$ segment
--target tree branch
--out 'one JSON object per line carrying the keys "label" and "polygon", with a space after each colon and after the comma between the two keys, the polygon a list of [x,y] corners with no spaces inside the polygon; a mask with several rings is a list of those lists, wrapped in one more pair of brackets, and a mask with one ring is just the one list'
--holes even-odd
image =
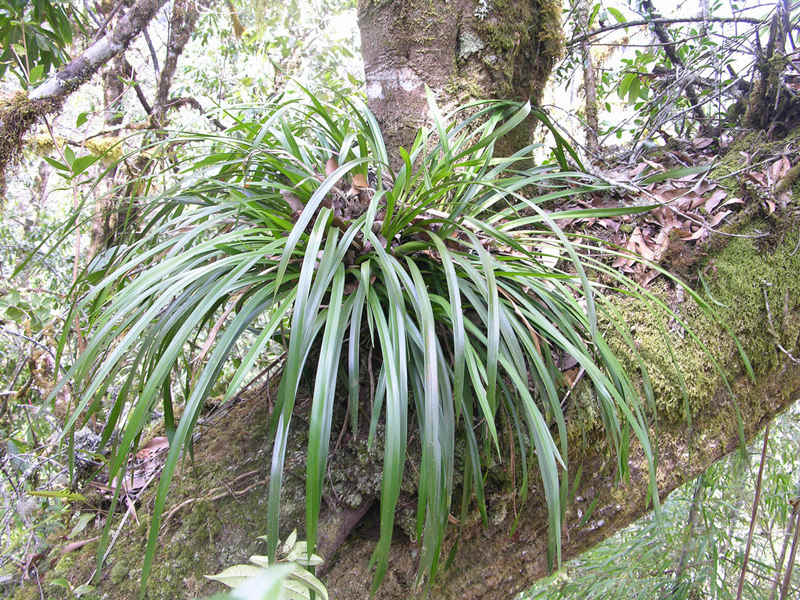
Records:
{"label": "tree branch", "polygon": [[745,23],[757,25],[763,23],[761,19],[742,17],[713,17],[705,19],[701,17],[689,17],[685,18],[661,18],[640,20],[614,24],[596,29],[572,38],[566,45],[570,47],[600,34],[630,27],[647,26],[658,24],[665,25],[687,23],[705,22],[718,23]]}
{"label": "tree branch", "polygon": [[[681,67],[685,67],[684,61],[678,55],[674,45],[668,42],[675,42],[663,23],[658,22],[661,18],[652,4],[651,0],[643,0],[642,6],[648,13],[651,18],[651,22],[656,36],[664,45],[664,52],[673,64]],[[693,114],[702,129],[705,127],[705,114],[699,104],[699,100],[691,82],[686,84],[685,89],[686,95],[692,109]]]}
{"label": "tree branch", "polygon": [[169,109],[179,108],[187,105],[201,113],[204,116],[216,127],[223,132],[226,128],[219,120],[214,117],[208,115],[198,100],[192,97],[181,97],[179,98],[175,98],[169,101],[163,108],[164,112]]}
{"label": "tree branch", "polygon": [[158,58],[154,47],[149,35],[147,28],[144,28],[142,32],[144,38],[147,44],[153,63],[154,72],[157,79],[160,77],[160,70]]}
{"label": "tree branch", "polygon": [[28,98],[32,101],[55,100],[64,98],[85,82],[107,62],[127,48],[132,39],[141,32],[165,2],[165,0],[140,0],[127,14],[123,16],[112,30],[88,48],[79,56],[33,91]]}
{"label": "tree branch", "polygon": [[178,60],[191,36],[198,17],[198,9],[194,0],[175,0],[169,22],[170,26],[166,52],[166,56],[157,89],[155,103],[155,114],[157,120],[161,118],[168,104],[169,92],[174,74],[176,70]]}
{"label": "tree branch", "polygon": [[22,144],[22,139],[37,120],[43,116],[57,112],[60,108],[65,98],[89,79],[107,62],[125,50],[133,38],[141,32],[167,0],[140,0],[118,21],[117,25],[101,39],[91,44],[85,51],[38,87],[27,98],[20,93],[11,100],[0,105],[0,194],[5,191],[5,171],[8,164],[15,159]]}

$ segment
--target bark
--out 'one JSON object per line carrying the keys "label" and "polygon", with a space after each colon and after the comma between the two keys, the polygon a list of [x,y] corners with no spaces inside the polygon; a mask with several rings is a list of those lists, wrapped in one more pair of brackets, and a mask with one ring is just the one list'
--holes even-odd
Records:
{"label": "bark", "polygon": [[[116,196],[110,192],[115,186],[116,165],[113,165],[104,179],[104,192],[96,192],[95,209],[92,220],[89,256],[96,256],[113,236],[116,226]],[[125,80],[130,80],[132,76],[132,67],[125,58],[123,53],[114,58],[109,67],[102,74],[105,110],[104,121],[107,126],[112,127],[122,124],[123,120],[121,102],[125,89]]]}
{"label": "bark", "polygon": [[244,33],[245,29],[241,22],[238,14],[231,0],[226,0],[226,6],[228,10],[231,20],[234,33],[237,39],[241,39],[241,38]]}
{"label": "bark", "polygon": [[30,95],[30,101],[63,99],[84,83],[96,72],[111,59],[124,51],[132,40],[139,34],[165,2],[165,0],[140,0],[120,19],[113,29],[86,49],[83,53],[38,87]]}
{"label": "bark", "polygon": [[169,103],[169,93],[177,66],[178,60],[190,38],[195,26],[199,14],[197,5],[194,0],[174,0],[170,19],[169,34],[164,65],[161,71],[155,101],[155,118],[157,122],[163,121],[165,112]]}
{"label": "bark", "polygon": [[132,74],[132,70],[131,66],[122,54],[114,58],[110,66],[103,74],[103,79],[105,111],[105,116],[104,121],[107,126],[111,126],[120,125],[123,120],[121,109],[121,100],[125,90],[125,80],[130,80]]}
{"label": "bark", "polygon": [[[441,107],[448,108],[472,100],[492,97],[508,98],[538,102],[555,60],[560,55],[563,42],[560,23],[561,3],[553,0],[528,0],[521,2],[506,0],[413,0],[402,2],[360,0],[358,9],[369,106],[382,128],[387,146],[392,151],[399,147],[410,148],[418,127],[426,121],[428,114],[425,85],[433,91]],[[511,148],[529,144],[530,127],[519,127],[517,139],[509,142]]]}

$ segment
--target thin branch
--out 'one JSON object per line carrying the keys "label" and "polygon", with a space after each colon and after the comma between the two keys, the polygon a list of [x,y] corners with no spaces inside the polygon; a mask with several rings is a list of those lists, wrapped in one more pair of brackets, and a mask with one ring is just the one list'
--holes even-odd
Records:
{"label": "thin branch", "polygon": [[121,18],[113,29],[93,44],[54,75],[49,78],[29,95],[30,101],[56,101],[64,98],[85,82],[109,60],[122,52],[150,21],[166,0],[140,0]]}
{"label": "thin branch", "polygon": [[204,116],[216,127],[223,132],[226,128],[219,120],[214,117],[209,116],[196,98],[190,97],[181,97],[170,100],[164,107],[164,111],[179,108],[187,105],[201,113]]}
{"label": "thin branch", "polygon": [[[780,600],[787,600],[789,591],[791,588],[791,577],[795,561],[798,544],[800,540],[800,515],[795,520],[795,531],[786,571],[781,591]],[[795,506],[795,512],[797,512],[796,505]]]}
{"label": "thin branch", "polygon": [[44,350],[55,360],[55,356],[51,349],[45,345],[35,339],[20,333],[6,329],[7,328],[0,328],[0,332],[8,334],[25,340]]}
{"label": "thin branch", "polygon": [[676,584],[673,588],[673,592],[677,591],[677,586],[680,584],[686,569],[688,561],[689,550],[695,535],[695,531],[697,524],[700,504],[703,502],[705,495],[705,474],[701,474],[698,478],[696,482],[691,504],[682,548],[678,567],[675,574],[675,580]]}
{"label": "thin branch", "polygon": [[65,98],[91,78],[102,66],[125,50],[130,43],[142,30],[167,0],[139,0],[116,24],[104,37],[93,43],[81,54],[31,92],[27,100],[22,93],[13,99],[10,105],[0,110],[0,193],[4,188],[4,174],[7,165],[16,158],[21,147],[23,137],[39,118],[59,111]]}
{"label": "thin branch", "polygon": [[568,41],[566,45],[569,47],[579,43],[584,40],[589,39],[601,34],[630,27],[647,26],[658,24],[664,25],[688,23],[706,23],[710,22],[723,23],[746,23],[756,25],[764,23],[761,19],[742,17],[714,17],[706,19],[699,17],[688,17],[686,18],[665,18],[647,19],[613,24],[596,29],[575,37]]}
{"label": "thin branch", "polygon": [[133,87],[139,101],[145,111],[148,115],[152,114],[152,108],[149,104],[143,92],[139,83],[134,80],[133,83]]}
{"label": "thin branch", "polygon": [[119,0],[117,3],[99,26],[95,34],[94,40],[97,40],[104,36],[105,32],[112,20],[120,10],[125,4],[124,0]]}
{"label": "thin branch", "polygon": [[[652,19],[652,24],[654,32],[659,41],[664,44],[664,52],[670,60],[672,64],[685,69],[685,63],[677,53],[673,38],[664,25],[658,22],[660,16],[656,11],[651,0],[643,0],[642,5]],[[692,108],[695,120],[700,124],[702,129],[704,127],[706,116],[699,104],[699,100],[691,82],[687,82],[684,88],[687,98]],[[673,45],[668,43],[673,41]]]}
{"label": "thin branch", "polygon": [[144,28],[142,32],[144,38],[147,44],[151,57],[155,74],[157,80],[160,76],[160,71],[158,57],[151,39],[147,28]]}
{"label": "thin branch", "polygon": [[156,120],[160,121],[168,103],[170,89],[177,65],[178,60],[190,38],[199,15],[198,8],[194,0],[175,0],[172,7],[172,11],[169,21],[169,30],[165,61],[160,76],[157,88],[155,102],[155,110]]}
{"label": "thin branch", "polygon": [[[794,506],[786,525],[785,529],[784,538],[781,551],[780,556],[776,562],[776,570],[770,595],[769,600],[775,600],[778,588],[781,582],[781,577],[780,577],[789,543],[795,523],[800,513],[800,502],[796,502]],[[798,483],[796,495],[800,499],[800,485]]]}

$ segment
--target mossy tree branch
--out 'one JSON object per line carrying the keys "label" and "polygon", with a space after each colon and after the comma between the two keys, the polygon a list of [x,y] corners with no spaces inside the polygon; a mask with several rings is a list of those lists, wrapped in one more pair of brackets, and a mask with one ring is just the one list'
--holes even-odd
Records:
{"label": "mossy tree branch", "polygon": [[[768,304],[786,309],[773,314],[783,342],[796,349],[800,327],[800,281],[788,275],[799,271],[798,234],[775,229],[769,239],[736,238],[710,251],[708,265],[709,291],[721,305],[716,324],[688,302],[676,309],[699,338],[702,347],[671,328],[665,315],[653,314],[646,303],[619,297],[616,307],[626,321],[650,374],[657,419],[652,422],[651,437],[658,450],[658,484],[661,497],[702,472],[715,460],[740,447],[737,407],[746,438],[754,436],[768,421],[800,397],[800,367],[777,349],[776,341],[766,327]],[[508,463],[494,466],[486,479],[493,482],[487,498],[490,523],[485,528],[475,513],[453,526],[444,555],[457,543],[448,569],[443,570],[429,597],[445,599],[508,599],[546,573],[547,519],[542,490],[534,485],[524,505],[509,492]],[[265,532],[264,489],[260,487],[239,495],[192,503],[192,510],[179,512],[164,529],[148,591],[149,600],[205,597],[217,590],[203,577],[264,550],[254,536]],[[569,473],[570,490],[576,490],[566,513],[563,534],[565,559],[577,554],[608,537],[649,510],[646,461],[640,447],[631,447],[628,480],[620,482],[611,450],[605,442],[590,392],[575,390],[567,417],[571,448],[569,465],[582,465],[582,476],[575,487],[577,471]],[[229,415],[207,429],[197,446],[195,465],[185,467],[173,484],[175,492],[168,511],[189,499],[205,498],[220,480],[234,482],[262,462],[266,446],[264,429],[252,425],[267,421],[267,398],[254,398],[236,405]],[[368,515],[329,560],[325,581],[331,598],[366,598],[370,596],[369,558],[375,545],[376,520]],[[112,600],[121,600],[136,596],[145,527],[123,531],[112,558],[114,569],[99,587]],[[384,600],[413,599],[419,546],[398,532],[393,542],[389,573],[375,597]],[[304,509],[305,432],[297,430],[290,444],[282,519],[288,526],[283,536],[303,521]],[[364,450],[343,447],[329,470],[334,478],[363,479],[354,490],[366,497],[374,480],[372,459]],[[88,548],[68,567],[48,573],[45,578],[64,576],[81,583],[95,567],[93,547]],[[746,375],[733,341],[720,323],[736,334],[754,365],[755,383]],[[717,357],[734,395],[711,364],[703,347]],[[636,369],[637,358],[618,350],[629,369]],[[674,347],[675,363],[667,349],[667,338]],[[685,410],[692,414],[692,427],[687,427]],[[668,300],[669,291],[664,285],[658,293]],[[411,496],[407,505],[417,505]]]}
{"label": "mossy tree branch", "polygon": [[134,38],[140,33],[164,4],[166,0],[139,0],[104,36],[89,46],[86,50],[39,86],[27,98],[20,94],[0,107],[0,193],[5,189],[5,170],[9,163],[13,161],[20,149],[23,137],[38,119],[59,110],[65,98],[87,81],[104,65],[113,58],[123,52]]}
{"label": "mossy tree branch", "polygon": [[84,51],[81,55],[74,59],[32,92],[29,97],[31,101],[52,100],[63,99],[84,83],[108,61],[122,52],[150,21],[165,2],[165,0],[140,0],[119,20],[114,28]]}

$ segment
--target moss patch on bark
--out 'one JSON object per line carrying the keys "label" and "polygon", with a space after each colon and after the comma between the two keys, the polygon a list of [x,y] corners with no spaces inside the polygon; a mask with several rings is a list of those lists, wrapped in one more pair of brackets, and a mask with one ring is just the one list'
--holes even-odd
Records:
{"label": "moss patch on bark", "polygon": [[5,174],[7,169],[17,158],[22,147],[24,137],[36,121],[41,117],[56,111],[60,106],[61,102],[52,100],[40,101],[30,101],[25,93],[19,92],[8,98],[0,100],[0,196],[5,193],[6,183]]}

